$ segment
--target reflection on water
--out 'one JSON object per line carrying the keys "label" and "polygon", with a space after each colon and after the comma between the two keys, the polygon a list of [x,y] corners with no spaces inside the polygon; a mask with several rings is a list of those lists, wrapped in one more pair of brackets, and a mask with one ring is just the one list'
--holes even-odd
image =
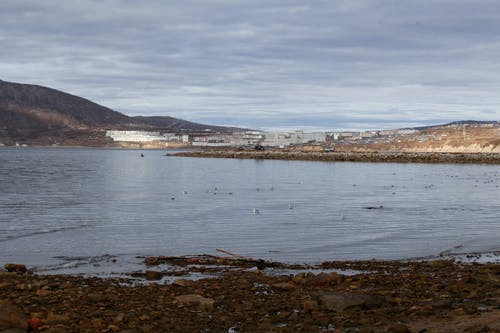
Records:
{"label": "reflection on water", "polygon": [[338,259],[386,259],[428,256],[457,248],[462,252],[499,250],[500,166],[490,165],[385,164],[288,161],[265,161],[168,157],[161,151],[148,151],[142,159],[139,151],[94,149],[23,149],[1,148],[0,156],[0,262],[15,261],[35,265],[52,265],[61,261],[55,257],[160,255],[177,255],[211,253],[220,248],[247,256],[292,262],[315,262]]}

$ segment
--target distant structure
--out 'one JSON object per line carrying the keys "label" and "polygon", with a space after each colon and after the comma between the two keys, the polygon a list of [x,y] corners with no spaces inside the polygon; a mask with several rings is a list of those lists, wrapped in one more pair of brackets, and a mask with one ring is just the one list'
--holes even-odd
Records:
{"label": "distant structure", "polygon": [[325,142],[327,137],[326,133],[322,132],[306,133],[302,130],[298,130],[290,133],[274,132],[268,132],[264,133],[264,139],[261,144],[264,146],[284,147],[296,144],[319,143]]}
{"label": "distant structure", "polygon": [[124,142],[138,142],[142,143],[147,142],[164,141],[162,142],[177,141],[181,141],[183,137],[171,133],[167,133],[161,134],[160,132],[146,131],[129,131],[115,130],[106,131],[106,137],[110,137],[113,141]]}

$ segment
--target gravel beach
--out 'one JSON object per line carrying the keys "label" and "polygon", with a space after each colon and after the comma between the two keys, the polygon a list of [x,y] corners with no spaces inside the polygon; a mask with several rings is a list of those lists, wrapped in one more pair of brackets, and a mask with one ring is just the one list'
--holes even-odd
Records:
{"label": "gravel beach", "polygon": [[[319,266],[324,272],[302,270],[283,275],[269,274],[269,267],[280,267],[279,263],[220,257],[204,257],[184,258],[154,257],[145,259],[144,271],[135,273],[139,280],[125,277],[120,279],[59,275],[37,275],[24,270],[23,266],[9,265],[0,274],[0,332],[26,332],[31,324],[30,331],[43,332],[303,332],[500,332],[500,265],[493,263],[462,263],[451,260],[417,261],[377,261],[325,262]],[[197,280],[180,279],[167,283],[160,280],[167,272],[161,269],[165,263],[188,270],[216,272],[216,277]],[[355,272],[347,275],[342,274],[342,269]]]}

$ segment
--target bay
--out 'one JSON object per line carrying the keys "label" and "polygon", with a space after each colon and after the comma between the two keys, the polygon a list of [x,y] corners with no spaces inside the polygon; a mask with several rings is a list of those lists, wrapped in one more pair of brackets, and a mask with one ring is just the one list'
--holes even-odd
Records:
{"label": "bay", "polygon": [[[165,155],[167,151],[150,151],[78,148],[0,148],[0,263],[21,262],[41,269],[80,260],[89,264],[84,271],[101,270],[93,258],[132,258],[149,255],[217,254],[216,248],[250,257],[297,263],[316,263],[327,260],[378,259],[401,259],[434,256],[444,253],[494,252],[500,250],[500,166],[492,165],[365,163],[184,158]],[[133,265],[134,259],[122,259],[124,270]]]}

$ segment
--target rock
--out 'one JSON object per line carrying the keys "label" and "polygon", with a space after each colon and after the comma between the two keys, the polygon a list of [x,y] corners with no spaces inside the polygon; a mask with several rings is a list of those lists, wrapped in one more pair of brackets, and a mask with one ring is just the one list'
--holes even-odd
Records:
{"label": "rock", "polygon": [[161,280],[163,276],[163,273],[155,271],[148,270],[145,272],[145,276],[148,281],[159,280]]}
{"label": "rock", "polygon": [[349,308],[356,307],[371,307],[381,305],[383,302],[383,298],[378,296],[374,296],[358,294],[344,294],[332,292],[321,292],[318,296],[318,301],[321,306],[326,309],[329,310],[341,311]]}
{"label": "rock", "polygon": [[69,333],[69,332],[65,327],[61,325],[56,325],[58,326],[51,327],[46,330],[42,331],[45,333]]}
{"label": "rock", "polygon": [[280,282],[282,283],[277,283],[272,285],[273,288],[280,290],[288,291],[292,291],[296,289],[295,285],[293,283],[287,282]]}
{"label": "rock", "polygon": [[47,316],[47,320],[50,324],[59,323],[69,322],[70,321],[70,317],[68,315],[62,314],[58,314],[51,312],[49,312]]}
{"label": "rock", "polygon": [[25,273],[27,270],[25,265],[13,263],[8,263],[4,265],[4,267],[8,272],[12,272]]}
{"label": "rock", "polygon": [[193,284],[193,282],[192,280],[184,279],[178,279],[174,281],[173,280],[172,285],[177,286],[179,286],[184,287],[189,286]]}
{"label": "rock", "polygon": [[175,303],[180,306],[196,306],[201,309],[208,311],[212,310],[214,306],[214,300],[209,298],[206,298],[200,295],[194,294],[185,294],[187,295],[183,295],[175,297]]}
{"label": "rock", "polygon": [[115,332],[119,331],[119,327],[115,325],[109,324],[111,325],[108,325],[107,329],[102,331],[102,332],[106,333],[107,332]]}
{"label": "rock", "polygon": [[318,308],[318,304],[317,301],[313,300],[304,300],[303,303],[303,309],[305,313],[311,312],[317,309]]}
{"label": "rock", "polygon": [[40,297],[45,297],[51,294],[52,292],[50,290],[40,289],[36,291],[35,294]]}
{"label": "rock", "polygon": [[25,331],[28,327],[28,321],[21,310],[9,302],[7,301],[0,301],[0,330],[11,329],[21,329]]}
{"label": "rock", "polygon": [[123,322],[124,318],[125,318],[125,314],[124,313],[120,313],[116,315],[113,320],[114,322],[119,323]]}
{"label": "rock", "polygon": [[361,327],[363,328],[359,329],[358,333],[373,333],[376,332],[372,329],[374,328],[369,327]]}
{"label": "rock", "polygon": [[322,272],[310,279],[310,284],[317,286],[325,285],[330,284],[334,284],[342,281],[342,277],[338,274],[334,272],[333,272],[329,274]]}
{"label": "rock", "polygon": [[293,282],[297,284],[304,284],[305,282],[305,273],[303,272],[299,272],[301,273],[296,274],[292,279]]}
{"label": "rock", "polygon": [[37,330],[41,325],[41,321],[40,319],[36,317],[32,317],[29,321],[28,323],[30,328],[33,330]]}
{"label": "rock", "polygon": [[387,330],[387,332],[396,333],[410,333],[410,332],[407,326],[403,324],[397,324],[390,326]]}
{"label": "rock", "polygon": [[103,325],[103,319],[99,318],[92,318],[90,321],[92,327],[97,328],[103,327],[104,323]]}
{"label": "rock", "polygon": [[17,277],[15,276],[17,275],[12,272],[10,272],[0,271],[0,279],[3,280],[12,279],[16,279]]}
{"label": "rock", "polygon": [[146,257],[145,259],[145,263],[147,266],[151,266],[158,265],[161,263],[161,259],[158,257]]}
{"label": "rock", "polygon": [[108,301],[108,297],[104,294],[96,293],[91,293],[87,296],[90,301],[97,303],[107,302]]}

